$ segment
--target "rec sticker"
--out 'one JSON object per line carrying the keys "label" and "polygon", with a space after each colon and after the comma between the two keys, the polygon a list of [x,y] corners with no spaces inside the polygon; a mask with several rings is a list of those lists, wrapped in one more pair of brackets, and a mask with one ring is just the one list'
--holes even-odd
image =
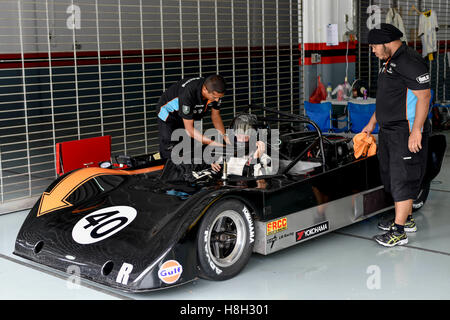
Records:
{"label": "rec sticker", "polygon": [[280,219],[269,222],[266,225],[266,235],[271,235],[287,229],[287,219],[285,216],[284,218],[280,218]]}
{"label": "rec sticker", "polygon": [[303,230],[297,231],[296,234],[296,242],[302,241],[327,231],[329,230],[329,223],[330,222],[326,221],[321,223]]}

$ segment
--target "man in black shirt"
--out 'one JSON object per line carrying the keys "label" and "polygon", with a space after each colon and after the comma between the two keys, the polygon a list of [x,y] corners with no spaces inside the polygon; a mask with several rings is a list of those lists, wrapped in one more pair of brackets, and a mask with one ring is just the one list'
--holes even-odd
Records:
{"label": "man in black shirt", "polygon": [[171,141],[172,133],[177,129],[184,128],[188,136],[204,144],[211,144],[211,146],[222,146],[222,144],[210,139],[194,128],[194,120],[201,120],[206,113],[209,107],[211,110],[211,117],[214,127],[223,135],[226,142],[228,141],[220,114],[220,99],[224,96],[226,89],[226,83],[222,76],[218,75],[213,75],[206,78],[201,77],[182,79],[168,88],[162,95],[157,106],[157,111],[159,135],[159,148],[160,154],[163,159],[169,159],[171,155],[171,149],[176,142]]}
{"label": "man in black shirt", "polygon": [[380,164],[380,173],[382,181],[386,190],[391,193],[395,203],[395,219],[386,223],[380,223],[378,227],[389,232],[373,237],[378,243],[388,247],[407,244],[408,240],[405,232],[413,232],[417,230],[412,214],[412,204],[418,195],[426,168],[428,145],[429,123],[426,119],[428,113],[430,97],[430,78],[426,63],[418,53],[399,40],[404,34],[392,25],[382,23],[380,27],[369,31],[368,40],[373,52],[383,63],[378,76],[376,102],[376,111],[362,132],[371,133],[378,122],[380,128],[379,137],[378,156]]}

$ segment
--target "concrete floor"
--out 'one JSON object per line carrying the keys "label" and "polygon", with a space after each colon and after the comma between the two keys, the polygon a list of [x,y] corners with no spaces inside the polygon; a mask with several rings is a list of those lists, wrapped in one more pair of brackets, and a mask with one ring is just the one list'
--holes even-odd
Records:
{"label": "concrete floor", "polygon": [[[403,299],[450,299],[450,147],[448,147],[440,175],[432,182],[431,189],[426,205],[415,216],[419,232],[409,235],[409,244],[403,247],[385,248],[377,244],[371,239],[375,234],[382,233],[376,226],[378,220],[394,216],[391,211],[329,234],[317,238],[268,256],[254,254],[243,271],[233,279],[222,282],[213,282],[200,279],[178,287],[149,293],[137,294],[130,294],[110,289],[84,280],[78,285],[67,274],[44,267],[13,255],[15,237],[28,211],[23,211],[0,216],[0,299],[100,300],[119,299],[178,300],[274,300],[319,299],[323,300],[336,299]],[[450,132],[446,131],[447,141],[450,144]]]}

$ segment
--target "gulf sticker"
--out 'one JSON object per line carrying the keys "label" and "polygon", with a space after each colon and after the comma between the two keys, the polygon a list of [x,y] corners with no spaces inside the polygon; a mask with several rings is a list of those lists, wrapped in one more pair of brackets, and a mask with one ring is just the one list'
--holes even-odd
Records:
{"label": "gulf sticker", "polygon": [[164,283],[169,284],[175,283],[180,277],[183,271],[181,264],[174,260],[170,260],[163,263],[158,272],[159,277]]}
{"label": "gulf sticker", "polygon": [[287,229],[287,219],[286,217],[276,220],[272,221],[266,224],[266,235],[270,235]]}

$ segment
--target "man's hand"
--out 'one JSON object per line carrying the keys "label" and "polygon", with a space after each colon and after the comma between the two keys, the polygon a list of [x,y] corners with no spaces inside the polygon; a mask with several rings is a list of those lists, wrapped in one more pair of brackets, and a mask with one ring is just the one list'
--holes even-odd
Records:
{"label": "man's hand", "polygon": [[212,163],[211,166],[211,167],[215,172],[219,172],[221,169],[221,165],[216,163]]}
{"label": "man's hand", "polygon": [[228,135],[223,135],[223,138],[226,144],[231,145],[231,143],[228,137]]}
{"label": "man's hand", "polygon": [[253,156],[255,159],[259,158],[264,154],[265,150],[265,143],[261,141],[257,141],[256,143],[257,149],[254,154]]}
{"label": "man's hand", "polygon": [[214,147],[225,147],[225,145],[221,143],[217,142],[213,140],[212,139],[210,144],[209,142],[209,146]]}
{"label": "man's hand", "polygon": [[370,122],[362,129],[361,133],[362,132],[363,132],[367,134],[368,135],[370,134],[375,130],[376,124],[374,124]]}
{"label": "man's hand", "polygon": [[421,142],[422,140],[422,134],[420,130],[412,130],[408,140],[408,148],[411,152],[415,153],[419,152],[422,148]]}
{"label": "man's hand", "polygon": [[361,132],[363,132],[367,134],[368,137],[375,129],[377,123],[376,118],[375,112],[371,117],[368,124],[363,128]]}

